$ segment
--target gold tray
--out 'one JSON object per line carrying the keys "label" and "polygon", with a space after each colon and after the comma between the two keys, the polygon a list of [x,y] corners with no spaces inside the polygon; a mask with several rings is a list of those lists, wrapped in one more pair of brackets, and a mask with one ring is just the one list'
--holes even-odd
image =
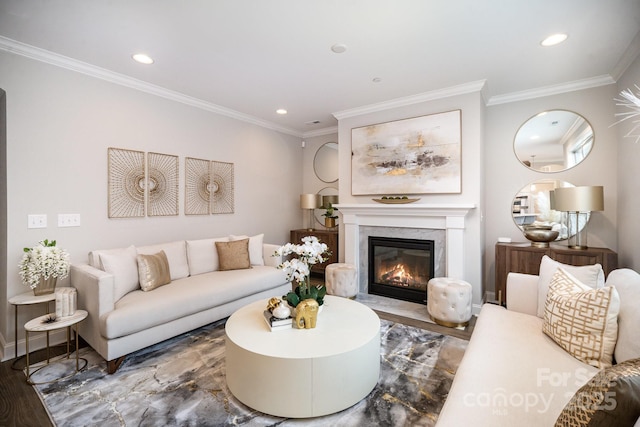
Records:
{"label": "gold tray", "polygon": [[419,198],[398,199],[374,199],[376,198],[372,199],[372,200],[379,203],[388,204],[406,204],[415,202],[421,199]]}

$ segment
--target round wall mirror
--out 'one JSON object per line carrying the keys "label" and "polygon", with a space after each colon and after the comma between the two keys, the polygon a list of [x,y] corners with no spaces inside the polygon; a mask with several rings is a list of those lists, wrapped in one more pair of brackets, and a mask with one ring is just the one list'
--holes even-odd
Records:
{"label": "round wall mirror", "polygon": [[[317,223],[326,228],[325,222],[325,218],[324,214],[327,212],[326,208],[322,207],[314,210],[314,215]],[[333,187],[325,187],[320,190],[316,193],[322,196],[338,196],[338,189]],[[339,225],[338,224],[338,219],[335,219],[335,226]],[[333,214],[337,217],[337,212]]]}
{"label": "round wall mirror", "polygon": [[[546,228],[559,232],[556,241],[565,240],[569,237],[567,231],[566,213],[554,210],[553,192],[556,188],[567,187],[574,187],[574,185],[565,181],[549,179],[542,179],[534,182],[523,187],[516,195],[512,203],[512,214],[514,222],[522,232],[529,228]],[[583,223],[580,228],[584,227]]]}
{"label": "round wall mirror", "polygon": [[322,145],[317,151],[314,157],[314,171],[318,179],[326,183],[331,183],[337,181],[339,176],[338,167],[338,143],[334,142],[329,142]]}
{"label": "round wall mirror", "polygon": [[519,161],[532,170],[549,173],[563,171],[571,168],[582,162],[587,157],[591,150],[594,142],[594,133],[592,127],[586,119],[575,112],[564,110],[549,110],[540,113],[526,121],[518,130],[514,139],[514,152]]}

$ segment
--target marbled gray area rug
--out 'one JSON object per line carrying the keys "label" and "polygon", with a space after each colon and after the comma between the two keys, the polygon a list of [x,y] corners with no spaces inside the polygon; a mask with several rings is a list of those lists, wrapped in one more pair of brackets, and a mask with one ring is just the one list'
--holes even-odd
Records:
{"label": "marbled gray area rug", "polygon": [[[82,426],[304,426],[433,426],[448,392],[455,372],[467,345],[467,341],[392,322],[381,320],[381,375],[378,383],[370,395],[352,407],[335,414],[310,419],[286,419],[263,414],[247,407],[232,396],[225,383],[224,320],[214,323],[129,355],[115,374],[107,375],[105,361],[90,348],[81,349],[81,357],[88,359],[88,368],[69,379],[35,387],[48,411],[54,424],[61,427]],[[71,370],[75,363],[73,359],[49,366],[34,377],[33,381],[45,381],[52,377],[64,375],[64,370]],[[291,381],[283,372],[283,382]]]}

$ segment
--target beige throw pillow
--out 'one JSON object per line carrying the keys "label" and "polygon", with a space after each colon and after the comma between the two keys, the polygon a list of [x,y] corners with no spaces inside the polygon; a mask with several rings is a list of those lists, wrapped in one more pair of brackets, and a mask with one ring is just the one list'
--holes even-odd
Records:
{"label": "beige throw pillow", "polygon": [[620,306],[619,295],[614,287],[607,287],[599,289],[592,289],[582,283],[562,268],[558,268],[552,279],[546,301],[543,326],[543,332],[549,336],[566,351],[580,361],[599,368],[607,367],[612,365],[612,358],[617,336],[617,318]]}
{"label": "beige throw pillow", "polygon": [[171,277],[169,265],[165,251],[159,251],[161,252],[152,255],[138,254],[137,259],[140,285],[143,291],[150,291],[171,282]]}
{"label": "beige throw pillow", "polygon": [[263,257],[263,246],[264,234],[259,234],[251,237],[244,235],[237,236],[235,235],[229,235],[229,241],[235,241],[244,239],[249,238],[249,251],[250,261],[251,265],[261,266],[265,265]]}
{"label": "beige throw pillow", "polygon": [[545,255],[544,255],[541,261],[539,272],[538,287],[538,293],[537,316],[541,318],[544,317],[545,303],[550,283],[557,269],[561,267],[567,272],[592,289],[604,287],[605,281],[604,273],[601,265],[597,264],[584,266],[574,266],[561,263],[556,261]]}
{"label": "beige throw pillow", "polygon": [[99,258],[102,268],[106,272],[114,275],[114,302],[120,299],[129,292],[139,289],[138,267],[136,262],[137,252],[135,246],[130,246],[122,250],[100,253]]}
{"label": "beige throw pillow", "polygon": [[230,242],[215,242],[219,260],[219,269],[222,271],[228,270],[247,269],[251,267],[248,247],[249,243],[249,238]]}

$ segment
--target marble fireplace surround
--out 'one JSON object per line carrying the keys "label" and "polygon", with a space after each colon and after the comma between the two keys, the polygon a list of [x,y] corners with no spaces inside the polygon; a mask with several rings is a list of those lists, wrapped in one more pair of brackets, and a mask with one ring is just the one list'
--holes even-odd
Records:
{"label": "marble fireplace surround", "polygon": [[470,210],[476,207],[471,204],[340,204],[336,205],[341,215],[344,228],[344,262],[358,266],[359,293],[368,293],[367,284],[367,238],[371,235],[386,237],[394,237],[413,238],[435,240],[435,276],[446,276],[464,279],[464,241],[465,217]]}

